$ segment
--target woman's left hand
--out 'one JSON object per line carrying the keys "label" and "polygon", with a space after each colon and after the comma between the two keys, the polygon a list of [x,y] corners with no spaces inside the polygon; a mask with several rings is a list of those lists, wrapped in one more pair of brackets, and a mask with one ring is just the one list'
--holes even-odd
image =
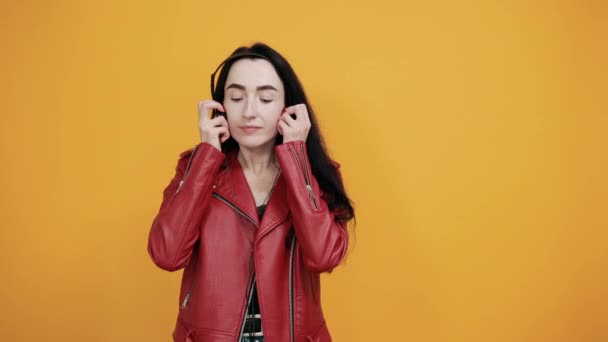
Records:
{"label": "woman's left hand", "polygon": [[[280,117],[277,126],[279,134],[283,135],[283,143],[291,141],[306,141],[311,125],[306,105],[304,104],[296,104],[298,105],[291,106],[284,109],[283,113]],[[294,113],[296,117],[295,119],[290,116]]]}

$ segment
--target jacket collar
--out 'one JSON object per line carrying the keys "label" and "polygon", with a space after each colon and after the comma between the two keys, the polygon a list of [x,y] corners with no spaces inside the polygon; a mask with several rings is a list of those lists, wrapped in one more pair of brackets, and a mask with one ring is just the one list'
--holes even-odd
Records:
{"label": "jacket collar", "polygon": [[214,192],[221,196],[249,217],[258,227],[256,240],[261,237],[285,220],[289,214],[289,208],[287,202],[287,185],[280,169],[279,175],[266,207],[261,223],[259,219],[253,196],[248,184],[242,168],[238,161],[236,151],[226,154],[224,167],[219,176]]}

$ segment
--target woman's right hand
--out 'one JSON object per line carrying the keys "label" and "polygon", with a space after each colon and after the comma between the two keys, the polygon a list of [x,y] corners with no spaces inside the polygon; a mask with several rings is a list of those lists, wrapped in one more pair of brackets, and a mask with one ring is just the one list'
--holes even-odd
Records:
{"label": "woman's right hand", "polygon": [[229,139],[230,135],[228,124],[225,118],[221,115],[211,120],[209,112],[212,109],[216,109],[224,113],[225,111],[224,107],[218,102],[211,100],[204,100],[198,102],[199,124],[199,130],[201,142],[207,142],[221,151],[221,143],[222,143]]}

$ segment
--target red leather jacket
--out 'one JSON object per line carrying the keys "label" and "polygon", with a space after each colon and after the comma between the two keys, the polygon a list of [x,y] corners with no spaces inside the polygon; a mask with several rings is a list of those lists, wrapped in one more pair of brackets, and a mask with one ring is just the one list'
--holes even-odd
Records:
{"label": "red leather jacket", "polygon": [[235,342],[241,339],[247,303],[255,279],[266,342],[325,342],[331,339],[321,308],[319,274],[331,270],[341,262],[347,250],[348,234],[345,225],[335,221],[335,212],[331,212],[315,178],[312,174],[304,141],[294,141],[275,146],[275,152],[281,171],[260,223],[253,198],[235,153],[226,155],[206,142],[180,154],[175,175],[164,191],[163,201],[149,233],[148,252],[157,266],[170,272],[184,268],[179,299],[179,311],[173,337],[176,342]]}

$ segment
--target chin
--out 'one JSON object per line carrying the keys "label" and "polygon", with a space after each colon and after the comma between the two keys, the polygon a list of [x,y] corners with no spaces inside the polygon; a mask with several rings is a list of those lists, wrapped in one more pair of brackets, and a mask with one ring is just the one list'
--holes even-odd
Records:
{"label": "chin", "polygon": [[249,149],[256,149],[262,147],[269,145],[267,144],[273,145],[276,137],[258,136],[241,136],[237,137],[233,136],[233,139],[237,142],[239,146]]}

